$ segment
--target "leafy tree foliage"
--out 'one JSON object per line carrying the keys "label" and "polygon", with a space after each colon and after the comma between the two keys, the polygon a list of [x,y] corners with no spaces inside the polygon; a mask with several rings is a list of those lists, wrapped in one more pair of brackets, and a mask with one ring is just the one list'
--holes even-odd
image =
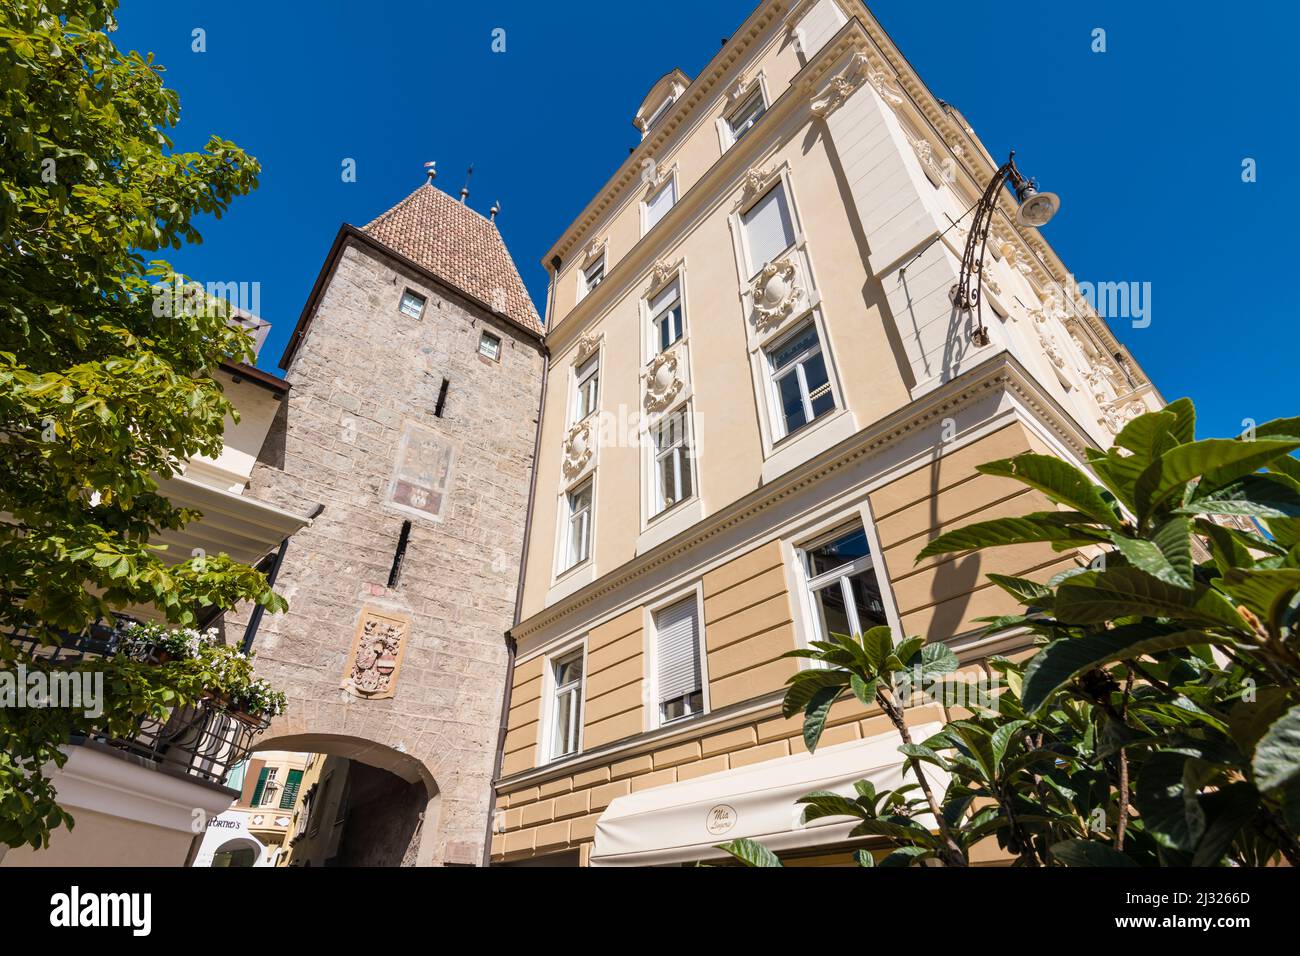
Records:
{"label": "leafy tree foliage", "polygon": [[[201,240],[193,221],[204,212],[220,216],[233,198],[255,189],[259,165],[235,145],[214,136],[202,152],[176,152],[166,132],[180,117],[177,95],[164,87],[153,58],[119,51],[112,41],[114,0],[8,0],[0,9],[0,443],[0,632],[23,630],[50,646],[125,607],[149,604],[175,624],[192,624],[200,610],[252,599],[275,611],[284,607],[260,573],[223,555],[167,556],[151,539],[198,516],[173,506],[159,493],[158,479],[175,476],[189,457],[220,453],[224,420],[236,415],[211,373],[223,360],[250,358],[250,338],[228,322],[225,311],[149,254]],[[128,660],[106,660],[108,698],[104,715],[96,720],[62,707],[38,711],[0,708],[0,843],[45,844],[51,829],[72,823],[57,801],[44,767],[64,759],[59,747],[73,733],[127,733],[141,714],[157,714],[197,691],[164,668]],[[0,639],[0,663],[6,668],[48,669],[50,664]]]}
{"label": "leafy tree foliage", "polygon": [[[904,736],[900,751],[917,782],[881,794],[863,780],[855,798],[821,792],[804,797],[805,818],[857,817],[853,837],[881,836],[891,849],[878,865],[966,864],[976,843],[993,840],[1021,866],[1147,866],[1300,864],[1300,466],[1290,454],[1300,448],[1300,419],[1277,419],[1236,440],[1194,440],[1194,406],[1185,399],[1130,422],[1107,452],[1089,452],[1090,475],[1060,459],[1031,453],[984,465],[978,471],[1013,479],[1047,494],[1059,510],[982,522],[940,535],[916,559],[1033,542],[1084,555],[1080,565],[1043,583],[998,574],[988,576],[1024,607],[1023,613],[982,620],[989,634],[1032,633],[1037,650],[1024,664],[993,658],[1005,688],[921,743],[912,742],[901,719],[899,679],[918,667],[952,671],[956,661],[944,646],[910,638],[895,645],[883,627],[854,636],[839,635],[799,653],[823,664],[793,677],[784,702],[787,716],[803,711],[806,741],[814,748],[833,704],[847,693],[880,706]],[[723,846],[748,865],[780,865],[776,857],[747,840]],[[921,767],[948,781],[937,798]],[[953,687],[941,683],[937,698],[953,702]],[[875,865],[872,854],[861,852],[859,863]]]}

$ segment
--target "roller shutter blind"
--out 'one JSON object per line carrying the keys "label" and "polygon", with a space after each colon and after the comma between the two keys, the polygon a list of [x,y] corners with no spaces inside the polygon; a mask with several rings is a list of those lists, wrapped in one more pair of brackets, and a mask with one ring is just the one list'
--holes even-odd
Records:
{"label": "roller shutter blind", "polygon": [[778,185],[765,195],[747,212],[742,216],[752,275],[794,243],[794,230],[783,185]]}
{"label": "roller shutter blind", "polygon": [[692,597],[658,611],[655,615],[655,626],[657,638],[658,700],[660,704],[701,691],[697,611],[696,600]]}

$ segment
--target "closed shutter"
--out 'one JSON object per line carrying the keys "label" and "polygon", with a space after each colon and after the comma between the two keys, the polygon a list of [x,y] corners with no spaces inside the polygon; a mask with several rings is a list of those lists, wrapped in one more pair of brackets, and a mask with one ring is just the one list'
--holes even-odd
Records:
{"label": "closed shutter", "polygon": [[701,687],[696,603],[693,597],[663,609],[655,614],[658,658],[658,702],[662,704],[700,691]]}
{"label": "closed shutter", "polygon": [[675,184],[671,182],[646,202],[646,232],[650,231],[667,213],[675,203]]}
{"label": "closed shutter", "polygon": [[291,809],[295,802],[300,786],[304,771],[300,770],[289,770],[286,783],[279,804],[280,809]]}
{"label": "closed shutter", "polygon": [[252,797],[250,805],[256,807],[260,805],[262,796],[270,769],[269,767],[263,766],[259,773],[257,781]]}
{"label": "closed shutter", "polygon": [[756,273],[794,242],[794,231],[783,186],[778,184],[761,199],[742,217],[749,254],[751,275]]}

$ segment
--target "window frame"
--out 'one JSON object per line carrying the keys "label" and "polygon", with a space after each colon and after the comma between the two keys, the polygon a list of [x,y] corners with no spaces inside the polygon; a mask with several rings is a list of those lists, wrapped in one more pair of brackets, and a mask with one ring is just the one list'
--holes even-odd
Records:
{"label": "window frame", "polygon": [[[606,254],[602,252],[596,259],[586,266],[580,266],[578,271],[579,281],[579,301],[593,293],[598,286],[604,282],[607,277],[607,261]],[[599,277],[593,285],[591,276],[599,269]]]}
{"label": "window frame", "polygon": [[[422,320],[424,314],[428,303],[428,297],[408,287],[404,287],[403,291],[399,299],[399,314],[418,321]],[[404,308],[408,297],[414,298],[419,301],[419,309],[418,313],[413,315]]]}
{"label": "window frame", "polygon": [[[503,338],[486,329],[481,330],[478,348],[478,355],[490,361],[500,363],[503,351]],[[495,354],[490,354],[484,351],[484,344],[489,340],[495,342]]]}
{"label": "window frame", "polygon": [[[544,689],[545,694],[541,717],[545,721],[539,734],[537,767],[580,756],[584,751],[587,679],[588,679],[587,639],[585,635],[575,641],[570,641],[545,654],[543,660]],[[556,725],[561,693],[575,695],[577,707],[570,709],[570,732],[573,736],[574,749],[562,754],[557,752]],[[580,662],[581,672],[575,685],[557,685],[557,667],[575,658]]]}
{"label": "window frame", "polygon": [[[785,332],[762,345],[760,350],[767,387],[774,448],[791,437],[805,433],[807,428],[842,409],[822,329],[815,316],[811,315]],[[812,390],[808,388],[804,364],[818,354],[821,358],[827,381],[815,391],[823,389],[831,396],[832,407],[820,414],[812,414]],[[805,421],[796,428],[789,428],[781,399],[780,382],[793,373],[797,377]],[[777,368],[774,354],[792,340],[805,333],[811,327],[817,338],[815,353],[811,346],[794,359]]]}
{"label": "window frame", "polygon": [[[652,420],[648,428],[651,477],[649,521],[654,521],[698,497],[699,493],[692,406],[689,401],[684,401]],[[682,481],[681,477],[684,470],[689,472],[690,493],[668,503],[662,481],[661,461],[669,454],[673,455],[676,490],[680,493]],[[659,432],[672,424],[675,419],[680,422],[678,438],[665,450],[661,450],[659,443]],[[683,467],[683,459],[688,463]]]}
{"label": "window frame", "polygon": [[[763,82],[755,82],[753,91],[743,98],[739,104],[726,113],[723,119],[730,141],[730,145],[734,145],[750,132],[766,113],[769,107]],[[759,106],[758,113],[751,118],[741,132],[737,133],[735,122],[736,118],[746,113],[748,108],[756,99]]]}
{"label": "window frame", "polygon": [[[646,677],[648,690],[645,701],[645,725],[648,732],[670,726],[678,726],[711,714],[704,605],[702,581],[697,581],[686,588],[677,590],[651,603],[644,605],[643,614],[644,652],[647,663]],[[686,600],[693,600],[695,604],[696,636],[696,654],[699,667],[701,703],[699,711],[666,720],[662,720],[662,705],[659,700],[659,684],[660,670],[656,614]]]}
{"label": "window frame", "polygon": [[[799,625],[799,639],[801,647],[811,647],[812,642],[827,639],[822,633],[820,610],[816,602],[815,591],[834,585],[835,581],[868,571],[874,574],[887,624],[896,635],[902,633],[901,623],[869,501],[864,500],[848,509],[839,511],[783,541],[783,551],[793,572],[790,583],[798,595],[797,603],[801,609]],[[855,530],[861,530],[867,541],[869,555],[815,576],[809,574],[808,553]],[[846,606],[853,606],[853,619],[857,617],[856,606],[846,600]],[[811,660],[807,666],[819,666]]]}
{"label": "window frame", "polygon": [[[803,239],[801,224],[796,211],[786,170],[782,169],[781,173],[773,178],[760,194],[737,210],[736,218],[741,248],[743,279],[751,282],[767,264],[778,260],[800,246]],[[790,239],[784,247],[763,263],[755,264],[746,219],[766,198],[778,190],[782,192],[784,207],[790,226]]]}
{"label": "window frame", "polygon": [[[648,358],[652,359],[671,350],[686,338],[687,312],[685,306],[685,297],[684,288],[680,273],[664,284],[650,297],[646,300],[646,310],[648,318]],[[661,347],[660,318],[669,316],[672,312],[674,304],[678,308],[675,322],[676,334],[666,346]],[[658,310],[654,310],[654,303],[662,298],[668,303]],[[675,299],[665,298],[669,292],[675,292]]]}
{"label": "window frame", "polygon": [[[563,492],[565,511],[562,517],[564,532],[562,543],[562,566],[559,574],[563,575],[590,562],[592,558],[594,536],[592,532],[594,523],[594,476],[590,476]],[[575,539],[573,535],[575,519],[584,512],[586,516],[584,531],[585,539],[585,554],[573,561]],[[576,512],[573,507],[574,498],[586,491],[587,501],[585,512],[581,509]]]}
{"label": "window frame", "polygon": [[[580,423],[598,412],[601,398],[601,353],[598,349],[583,361],[574,363],[573,368],[574,391],[571,406],[571,425]],[[589,385],[594,393],[588,406],[583,410],[585,392]]]}
{"label": "window frame", "polygon": [[[677,172],[675,166],[664,174],[660,183],[647,191],[641,200],[641,233],[643,237],[649,233],[663,221],[671,212],[681,198],[677,186]],[[672,194],[672,199],[668,207],[654,223],[650,223],[650,208],[652,201],[669,189]]]}

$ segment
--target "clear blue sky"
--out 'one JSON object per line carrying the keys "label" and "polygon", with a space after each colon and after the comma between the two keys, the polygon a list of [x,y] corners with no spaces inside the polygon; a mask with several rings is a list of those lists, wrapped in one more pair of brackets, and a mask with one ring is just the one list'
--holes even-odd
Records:
{"label": "clear blue sky", "polygon": [[[538,260],[639,139],[630,119],[651,83],[675,65],[694,77],[749,13],[757,0],[659,0],[652,4],[482,2],[471,4],[338,0],[303,3],[124,0],[116,43],[156,54],[183,103],[177,145],[196,148],[213,132],[235,141],[262,161],[261,188],[222,219],[199,222],[206,243],[172,254],[173,264],[196,279],[261,283],[261,314],[275,324],[260,364],[272,371],[341,221],[362,225],[422,183],[424,161],[437,160],[440,186],[455,194],[472,161],[471,205],[483,212],[500,199],[500,226],[540,311],[547,281]],[[1300,5],[1290,3],[1025,2],[1011,7],[988,0],[879,0],[870,7],[936,95],[959,107],[997,158],[1015,146],[1022,170],[1062,196],[1064,208],[1044,232],[1079,281],[1151,282],[1151,326],[1140,330],[1119,319],[1114,329],[1169,400],[1189,394],[1199,406],[1202,436],[1237,434],[1242,422],[1298,414],[1296,219],[1300,208],[1294,64]],[[1242,183],[1242,160],[1256,159],[1258,182]],[[1092,30],[1106,29],[1106,53],[1092,53]],[[343,158],[356,159],[357,182],[342,182]],[[506,30],[506,53],[491,52],[492,30]],[[191,52],[193,29],[206,30],[206,53]]]}

